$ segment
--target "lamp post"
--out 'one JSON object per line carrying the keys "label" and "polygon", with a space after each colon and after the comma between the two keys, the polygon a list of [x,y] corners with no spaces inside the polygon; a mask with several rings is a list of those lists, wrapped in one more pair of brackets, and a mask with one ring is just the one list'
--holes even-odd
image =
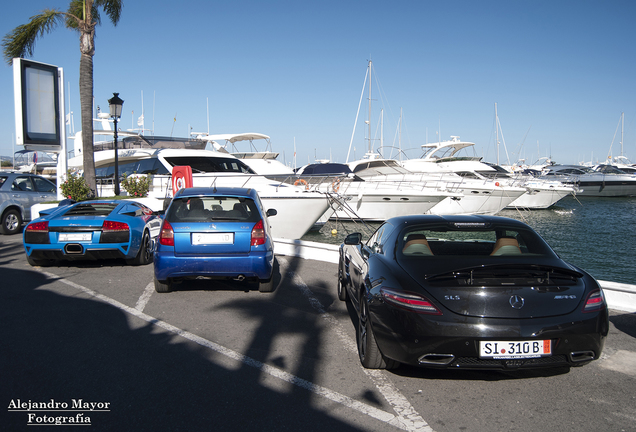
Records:
{"label": "lamp post", "polygon": [[121,115],[123,105],[124,101],[118,97],[119,93],[113,93],[114,96],[108,100],[111,119],[112,117],[114,121],[114,154],[115,158],[114,187],[114,192],[116,196],[120,195],[119,172],[118,162],[117,139],[117,122]]}

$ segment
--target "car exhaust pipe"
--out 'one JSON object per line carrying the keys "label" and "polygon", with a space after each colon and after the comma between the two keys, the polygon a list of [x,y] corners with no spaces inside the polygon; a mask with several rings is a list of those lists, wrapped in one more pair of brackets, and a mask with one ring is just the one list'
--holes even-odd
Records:
{"label": "car exhaust pipe", "polygon": [[570,357],[571,361],[576,363],[581,362],[587,362],[595,359],[595,353],[592,351],[581,351],[579,352],[574,352],[570,353]]}
{"label": "car exhaust pipe", "polygon": [[64,248],[64,250],[66,254],[83,254],[84,252],[83,248],[81,244],[74,244],[70,243],[72,244],[66,244]]}
{"label": "car exhaust pipe", "polygon": [[241,282],[245,280],[245,276],[241,274],[242,275],[238,275],[235,279],[234,277],[234,280]]}
{"label": "car exhaust pipe", "polygon": [[455,358],[455,356],[451,354],[438,354],[431,353],[421,356],[418,360],[418,362],[423,365],[447,365],[451,363]]}

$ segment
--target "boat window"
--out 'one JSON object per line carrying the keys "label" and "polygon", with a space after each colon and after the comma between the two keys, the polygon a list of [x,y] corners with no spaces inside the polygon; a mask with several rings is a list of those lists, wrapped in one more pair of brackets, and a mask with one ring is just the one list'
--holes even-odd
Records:
{"label": "boat window", "polygon": [[625,172],[612,165],[599,165],[596,169],[596,171],[607,174],[625,174]]}
{"label": "boat window", "polygon": [[456,172],[456,174],[462,177],[466,178],[475,179],[479,179],[479,177],[474,173],[466,171],[460,171]]}
{"label": "boat window", "polygon": [[177,157],[166,157],[165,160],[172,166],[190,166],[194,173],[221,172],[239,173],[256,174],[250,168],[238,159],[217,157],[185,156],[179,156]]}
{"label": "boat window", "polygon": [[[145,159],[119,163],[119,169],[120,175],[141,174],[150,174],[154,175],[169,174],[168,170],[164,167],[158,159],[152,158]],[[114,174],[114,162],[96,168],[96,178],[112,178]]]}

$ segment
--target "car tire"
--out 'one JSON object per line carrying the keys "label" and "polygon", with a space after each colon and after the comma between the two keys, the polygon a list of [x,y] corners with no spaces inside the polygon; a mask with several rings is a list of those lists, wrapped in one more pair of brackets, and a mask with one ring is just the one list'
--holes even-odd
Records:
{"label": "car tire", "polygon": [[274,286],[274,280],[273,275],[267,280],[259,280],[259,292],[266,293],[273,292],[275,287]]}
{"label": "car tire", "polygon": [[340,262],[338,272],[338,280],[337,291],[339,300],[344,301],[349,301],[349,295],[348,295],[346,282],[344,279],[344,273],[342,269],[342,265]]}
{"label": "car tire", "polygon": [[127,261],[128,264],[137,266],[142,265],[146,265],[153,261],[152,260],[153,253],[150,238],[148,232],[146,231],[143,236],[139,251],[136,257]]}
{"label": "car tire", "polygon": [[21,229],[22,223],[22,219],[19,211],[14,209],[10,209],[5,212],[2,216],[2,222],[0,226],[0,233],[7,235],[12,235],[18,233]]}
{"label": "car tire", "polygon": [[160,281],[156,279],[156,276],[154,279],[154,283],[156,292],[161,293],[166,293],[171,292],[172,288],[171,287],[171,283],[168,281]]}
{"label": "car tire", "polygon": [[359,320],[357,336],[357,341],[359,356],[361,363],[365,368],[372,369],[393,369],[399,366],[399,362],[385,358],[378,347],[369,317],[367,299],[363,296],[360,302],[359,315]]}

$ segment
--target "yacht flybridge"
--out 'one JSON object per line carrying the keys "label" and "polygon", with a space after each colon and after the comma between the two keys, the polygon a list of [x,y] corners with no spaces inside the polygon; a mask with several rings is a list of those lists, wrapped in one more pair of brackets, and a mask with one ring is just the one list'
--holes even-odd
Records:
{"label": "yacht flybridge", "polygon": [[[262,175],[275,174],[290,174],[294,171],[276,159],[280,154],[273,151],[271,145],[270,137],[266,135],[258,133],[242,133],[240,134],[216,134],[212,135],[202,134],[197,135],[197,139],[210,143],[214,149],[223,152],[227,152],[240,159],[257,173]],[[246,150],[238,148],[237,143],[244,143],[249,142],[249,148]],[[265,142],[264,149],[258,149],[254,141]]]}

